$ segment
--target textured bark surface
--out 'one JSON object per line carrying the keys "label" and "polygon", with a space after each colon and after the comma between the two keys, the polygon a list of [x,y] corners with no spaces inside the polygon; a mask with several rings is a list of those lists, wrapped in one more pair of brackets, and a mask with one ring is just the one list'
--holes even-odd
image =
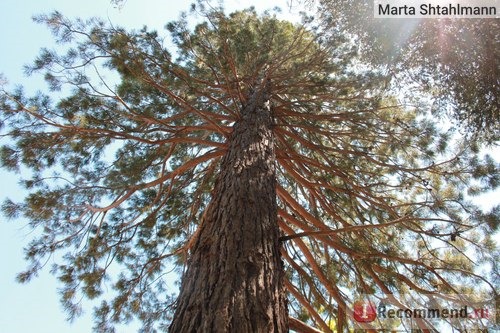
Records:
{"label": "textured bark surface", "polygon": [[170,333],[217,332],[288,332],[288,318],[283,279],[283,266],[279,252],[279,230],[277,222],[277,211],[275,181],[275,158],[272,127],[272,119],[266,91],[250,96],[247,106],[243,108],[241,119],[235,123],[228,150],[221,163],[221,171],[215,186],[211,203],[207,209],[198,234],[192,245],[190,258],[183,280],[173,321],[170,328]]}

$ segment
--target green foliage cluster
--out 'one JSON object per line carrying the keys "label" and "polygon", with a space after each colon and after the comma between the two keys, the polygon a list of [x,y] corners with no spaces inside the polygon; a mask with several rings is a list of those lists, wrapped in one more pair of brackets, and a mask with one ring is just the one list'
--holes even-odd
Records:
{"label": "green foliage cluster", "polygon": [[365,59],[403,77],[406,84],[411,84],[414,89],[432,95],[435,100],[434,111],[437,116],[452,118],[458,128],[464,129],[464,134],[494,144],[499,140],[500,118],[499,108],[500,87],[498,79],[500,67],[500,26],[497,19],[415,19],[395,20],[373,18],[373,1],[332,0],[322,0],[317,2],[320,6],[319,13],[327,26],[351,34],[361,45],[361,52]]}

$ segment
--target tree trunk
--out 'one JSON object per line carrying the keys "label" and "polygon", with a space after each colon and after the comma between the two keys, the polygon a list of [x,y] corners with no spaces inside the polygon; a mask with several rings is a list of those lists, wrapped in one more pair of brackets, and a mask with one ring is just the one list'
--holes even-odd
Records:
{"label": "tree trunk", "polygon": [[241,117],[235,124],[228,146],[228,150],[221,163],[221,170],[215,185],[212,199],[205,213],[199,230],[191,246],[191,253],[183,279],[175,313],[170,329],[170,333],[216,332],[288,332],[288,317],[285,291],[283,281],[284,273],[279,251],[279,232],[277,217],[274,140],[272,129],[272,118],[268,98],[269,84],[264,88],[252,94],[241,112]]}

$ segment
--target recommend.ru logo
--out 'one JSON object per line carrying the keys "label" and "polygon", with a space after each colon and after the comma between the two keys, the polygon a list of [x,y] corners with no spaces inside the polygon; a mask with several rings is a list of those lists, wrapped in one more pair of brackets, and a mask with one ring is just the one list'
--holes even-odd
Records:
{"label": "recommend.ru logo", "polygon": [[365,295],[352,304],[352,316],[355,323],[359,323],[359,329],[368,325],[377,330],[383,330],[396,331],[400,328],[430,327],[430,331],[440,332],[443,327],[453,328],[457,332],[486,332],[496,326],[497,310],[495,300],[478,300],[468,295],[446,295],[431,294],[427,295],[413,295],[399,301],[392,295]]}

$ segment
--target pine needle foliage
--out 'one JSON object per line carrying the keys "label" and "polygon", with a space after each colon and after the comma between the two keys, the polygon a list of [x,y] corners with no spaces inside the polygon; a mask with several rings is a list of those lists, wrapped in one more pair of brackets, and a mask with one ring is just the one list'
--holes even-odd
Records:
{"label": "pine needle foliage", "polygon": [[[410,290],[426,293],[460,294],[467,285],[495,293],[494,282],[498,277],[498,251],[491,237],[498,228],[498,208],[486,213],[467,200],[466,192],[479,194],[499,186],[498,166],[490,157],[481,157],[476,143],[461,141],[439,127],[426,110],[417,105],[402,105],[387,87],[390,78],[359,60],[356,44],[341,32],[316,29],[312,18],[304,17],[302,25],[281,21],[269,12],[259,15],[252,9],[225,15],[221,8],[209,8],[197,3],[192,9],[194,16],[186,15],[167,25],[173,47],[159,33],[146,29],[127,31],[95,19],[70,21],[58,12],[36,18],[50,28],[65,53],[44,49],[27,72],[44,74],[51,92],[30,97],[21,90],[2,92],[0,103],[3,134],[10,141],[1,148],[2,167],[15,171],[25,167],[23,184],[28,193],[23,203],[5,202],[1,208],[8,218],[26,217],[37,235],[26,247],[27,270],[19,275],[20,282],[27,282],[54,257],[53,273],[60,279],[62,301],[71,317],[79,315],[81,296],[102,301],[96,312],[96,331],[113,331],[112,325],[139,318],[146,333],[166,329],[173,313],[175,291],[171,279],[180,275],[189,256],[189,244],[207,206],[229,135],[248,97],[265,82],[271,83],[270,97],[276,151],[278,219],[282,234],[282,255],[285,262],[290,316],[326,332],[342,325],[343,313],[351,318],[350,306],[358,294],[392,294],[396,303]],[[192,16],[202,20],[192,30],[188,21]],[[487,267],[489,276],[476,273],[481,267]]]}
{"label": "pine needle foliage", "polygon": [[496,19],[412,19],[398,20],[373,18],[373,1],[330,0],[312,1],[295,1],[319,6],[318,14],[326,26],[352,34],[360,42],[364,59],[374,64],[383,65],[394,73],[398,73],[413,85],[414,89],[418,87],[435,98],[434,113],[444,118],[449,117],[457,128],[461,128],[464,133],[472,138],[482,140],[494,145],[498,143],[500,130],[500,83],[498,79],[500,68],[500,25]]}

